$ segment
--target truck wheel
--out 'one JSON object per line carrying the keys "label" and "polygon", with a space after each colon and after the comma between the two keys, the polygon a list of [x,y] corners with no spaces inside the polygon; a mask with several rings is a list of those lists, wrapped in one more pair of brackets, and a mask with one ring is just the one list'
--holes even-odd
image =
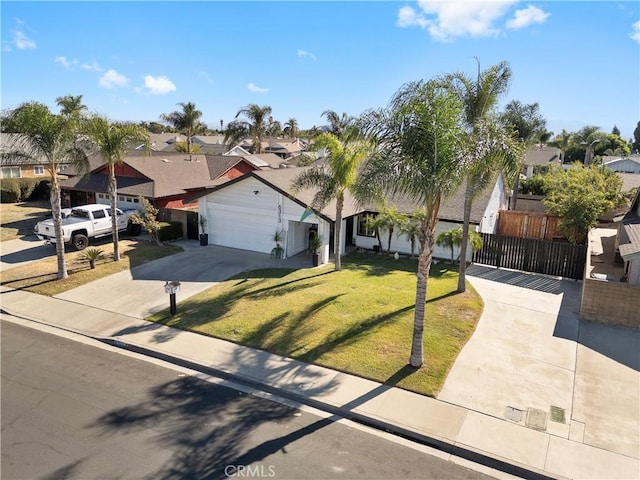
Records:
{"label": "truck wheel", "polygon": [[141,234],[141,225],[137,224],[132,223],[134,222],[129,222],[127,226],[127,233],[132,236],[137,236]]}
{"label": "truck wheel", "polygon": [[74,249],[74,250],[79,251],[84,250],[88,245],[88,237],[85,235],[81,234],[77,234],[73,236],[72,241],[72,245]]}

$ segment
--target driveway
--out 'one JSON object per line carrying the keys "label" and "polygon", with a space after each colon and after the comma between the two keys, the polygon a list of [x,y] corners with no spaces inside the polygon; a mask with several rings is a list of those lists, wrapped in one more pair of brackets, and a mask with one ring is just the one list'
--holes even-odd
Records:
{"label": "driveway", "polygon": [[34,235],[29,235],[18,239],[4,241],[0,243],[0,271],[5,271],[12,268],[35,261],[56,255],[55,246],[46,244]]}
{"label": "driveway", "polygon": [[101,279],[57,295],[56,298],[67,300],[138,318],[144,318],[169,306],[169,297],[164,291],[165,281],[181,281],[180,291],[176,295],[178,306],[181,301],[243,271],[277,266],[288,268],[311,267],[311,257],[303,254],[284,260],[274,260],[270,255],[243,250],[214,246],[201,247],[197,241],[185,240],[174,243],[184,248],[184,252],[169,256]]}
{"label": "driveway", "polygon": [[[579,320],[581,283],[570,280],[560,280],[549,277],[473,265],[468,271],[470,282],[485,301],[485,307],[475,333],[461,352],[447,378],[438,399],[500,418],[507,418],[524,425],[534,426],[537,410],[545,413],[541,428],[554,435],[575,440],[640,459],[639,433],[640,429],[640,376],[639,329],[623,328],[589,323]],[[564,413],[564,422],[550,420],[552,406],[556,420]]]}

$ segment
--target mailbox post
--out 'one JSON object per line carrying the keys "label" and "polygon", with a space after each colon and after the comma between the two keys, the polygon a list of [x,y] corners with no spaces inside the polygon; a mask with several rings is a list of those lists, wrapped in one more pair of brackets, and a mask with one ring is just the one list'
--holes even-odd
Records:
{"label": "mailbox post", "polygon": [[176,281],[166,281],[164,288],[166,293],[170,295],[170,309],[171,315],[175,315],[177,310],[176,305],[176,294],[180,289],[180,282]]}

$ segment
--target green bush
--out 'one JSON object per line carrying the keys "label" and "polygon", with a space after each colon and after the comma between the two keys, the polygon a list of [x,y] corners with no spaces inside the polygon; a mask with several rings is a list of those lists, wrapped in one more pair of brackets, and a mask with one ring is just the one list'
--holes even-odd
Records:
{"label": "green bush", "polygon": [[48,192],[48,184],[46,180],[31,178],[16,178],[12,179],[3,179],[1,183],[0,194],[0,202],[5,203],[14,203],[24,201],[29,199],[34,195],[36,191],[41,192]]}
{"label": "green bush", "polygon": [[26,200],[43,200],[41,199],[48,200],[50,197],[50,184],[49,180],[40,180],[33,190],[31,194]]}
{"label": "green bush", "polygon": [[165,241],[178,239],[182,238],[182,222],[160,222],[159,238],[161,242]]}

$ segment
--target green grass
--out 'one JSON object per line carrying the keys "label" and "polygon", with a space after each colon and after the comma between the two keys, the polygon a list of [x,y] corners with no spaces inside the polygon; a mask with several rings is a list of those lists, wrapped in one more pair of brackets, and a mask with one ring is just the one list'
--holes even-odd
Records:
{"label": "green grass", "polygon": [[342,272],[334,272],[332,264],[316,269],[289,270],[285,269],[265,269],[245,273],[221,283],[180,303],[177,315],[170,317],[168,310],[152,316],[148,320],[217,337],[241,344],[357,375],[432,396],[437,394],[460,350],[472,333],[482,310],[482,301],[470,285],[464,294],[456,294],[457,271],[444,264],[432,266],[428,287],[428,300],[424,343],[426,364],[417,371],[407,367],[411,344],[415,298],[417,260],[404,258],[397,261],[392,258],[359,252],[344,258]]}
{"label": "green grass", "polygon": [[13,268],[2,272],[2,284],[12,288],[24,290],[43,295],[52,296],[104,277],[148,262],[157,259],[183,251],[181,247],[171,245],[160,247],[150,242],[143,240],[120,240],[119,247],[121,258],[119,262],[113,262],[113,245],[110,239],[95,241],[91,248],[99,248],[104,251],[103,255],[96,263],[96,269],[90,269],[88,260],[83,258],[83,252],[65,252],[65,261],[69,275],[67,279],[57,281],[57,258],[55,254],[55,246],[43,244],[41,248],[49,248],[54,252],[54,256],[25,265]]}
{"label": "green grass", "polygon": [[0,241],[10,240],[19,238],[23,236],[33,234],[33,228],[37,222],[50,217],[50,204],[46,201],[30,201],[21,203],[7,204],[0,204],[0,217],[1,221],[0,236]]}

